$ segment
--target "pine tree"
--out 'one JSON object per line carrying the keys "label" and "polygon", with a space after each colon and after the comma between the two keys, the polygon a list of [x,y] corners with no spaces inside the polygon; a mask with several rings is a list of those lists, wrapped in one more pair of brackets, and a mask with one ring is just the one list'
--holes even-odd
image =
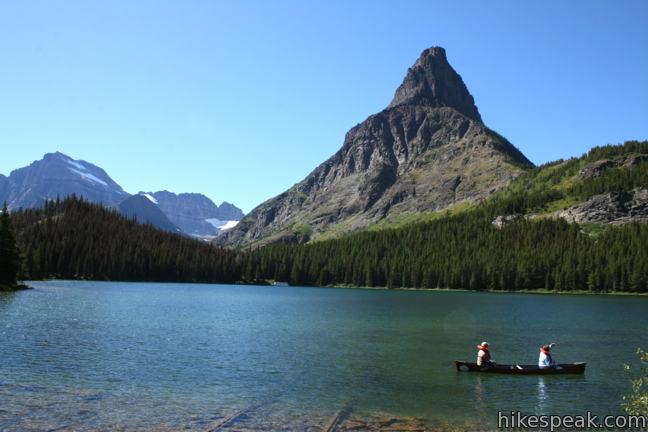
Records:
{"label": "pine tree", "polygon": [[17,277],[21,264],[20,254],[14,234],[13,226],[8,211],[6,202],[5,201],[0,218],[0,289],[14,289],[18,287],[17,281]]}

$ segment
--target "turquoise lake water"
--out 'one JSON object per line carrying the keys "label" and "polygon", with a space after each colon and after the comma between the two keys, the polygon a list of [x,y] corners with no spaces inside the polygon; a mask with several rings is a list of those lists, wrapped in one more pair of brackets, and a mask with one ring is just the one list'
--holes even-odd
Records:
{"label": "turquoise lake water", "polygon": [[[414,416],[441,423],[495,425],[498,410],[553,414],[620,413],[621,396],[629,391],[629,377],[623,363],[636,364],[635,349],[648,346],[648,297],[568,296],[450,292],[387,291],[352,289],[219,285],[50,281],[32,283],[34,290],[0,294],[0,430],[119,430],[185,427],[197,431],[241,408],[260,405],[247,422],[258,421],[277,429],[314,431],[345,405],[353,408],[354,415]],[[535,363],[541,343],[558,342],[553,354],[558,362],[587,361],[585,376],[511,376],[457,373],[452,365],[455,359],[474,360],[476,343],[489,340],[496,362]]]}

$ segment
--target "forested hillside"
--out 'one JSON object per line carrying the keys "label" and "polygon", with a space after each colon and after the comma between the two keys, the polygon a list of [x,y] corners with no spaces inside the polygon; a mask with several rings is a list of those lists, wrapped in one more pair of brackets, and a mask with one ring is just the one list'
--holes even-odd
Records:
{"label": "forested hillside", "polygon": [[507,187],[496,193],[485,202],[493,215],[503,215],[516,213],[533,214],[545,214],[561,210],[584,201],[595,195],[613,192],[627,192],[639,187],[648,188],[648,141],[629,141],[621,145],[611,145],[595,147],[582,157],[556,161],[530,170],[516,179]]}
{"label": "forested hillside", "polygon": [[206,243],[158,230],[149,225],[143,225],[96,204],[89,203],[81,199],[73,197],[60,201],[50,201],[41,209],[24,210],[11,214],[17,233],[18,242],[23,254],[23,278],[82,278],[103,280],[203,282],[231,282],[239,279],[235,262],[236,252],[217,248]]}
{"label": "forested hillside", "polygon": [[[514,290],[533,289],[648,292],[648,226],[644,223],[608,224],[570,224],[559,218],[560,211],[598,194],[622,192],[648,187],[648,141],[632,141],[624,144],[596,147],[582,157],[559,161],[536,168],[522,175],[508,186],[479,205],[461,208],[458,214],[445,213],[414,217],[430,217],[430,221],[410,224],[400,228],[358,233],[339,239],[304,245],[272,245],[245,253],[243,266],[245,279],[265,278],[289,281],[296,284],[442,288],[493,289]],[[638,211],[633,217],[642,216]]]}
{"label": "forested hillside", "polygon": [[630,224],[619,227],[612,227],[595,237],[583,231],[581,226],[560,220],[527,221],[522,219],[497,228],[486,213],[477,211],[392,230],[360,233],[343,238],[300,246],[290,245],[272,245],[245,253],[243,261],[244,276],[247,280],[262,279],[288,280],[291,284],[338,285],[466,289],[531,290],[537,289],[646,292],[648,277],[648,226],[644,224]]}

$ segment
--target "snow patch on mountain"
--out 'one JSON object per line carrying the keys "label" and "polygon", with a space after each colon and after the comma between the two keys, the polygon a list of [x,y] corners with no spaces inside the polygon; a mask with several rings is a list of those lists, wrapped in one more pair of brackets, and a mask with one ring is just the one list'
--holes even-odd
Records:
{"label": "snow patch on mountain", "polygon": [[72,159],[68,158],[67,157],[66,161],[68,164],[77,169],[83,171],[87,171],[87,168],[81,163]]}
{"label": "snow patch on mountain", "polygon": [[226,221],[225,226],[224,224],[221,228],[221,231],[233,228],[234,227],[240,222],[238,221]]}
{"label": "snow patch on mountain", "polygon": [[85,172],[72,168],[68,168],[70,171],[75,173],[79,175],[85,179],[91,182],[102,184],[102,185],[107,187],[108,183],[104,181],[89,173]]}
{"label": "snow patch on mountain", "polygon": [[204,221],[210,224],[215,228],[222,232],[223,231],[230,229],[237,225],[239,221],[226,221],[220,220],[216,218],[209,218]]}
{"label": "snow patch on mountain", "polygon": [[139,193],[148,199],[153,203],[157,205],[158,203],[157,199],[150,194],[146,193]]}

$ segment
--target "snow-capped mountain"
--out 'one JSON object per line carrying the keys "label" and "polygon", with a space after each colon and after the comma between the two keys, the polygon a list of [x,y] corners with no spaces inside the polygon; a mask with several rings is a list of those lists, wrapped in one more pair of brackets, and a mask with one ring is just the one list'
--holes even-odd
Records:
{"label": "snow-capped mountain", "polygon": [[167,191],[151,193],[140,192],[137,196],[129,194],[101,168],[86,161],[74,159],[60,152],[46,154],[41,160],[34,162],[28,166],[14,170],[8,177],[0,174],[0,204],[6,201],[10,210],[39,207],[46,201],[69,196],[74,194],[91,202],[100,203],[108,207],[117,209],[120,213],[144,223],[149,223],[163,230],[181,233],[196,237],[209,239],[236,225],[243,216],[242,210],[230,203],[224,202],[219,206],[202,194],[192,193],[175,194]]}
{"label": "snow-capped mountain", "polygon": [[104,170],[88,162],[73,159],[57,151],[56,153],[47,153],[41,160],[34,162],[28,166],[14,170],[8,177],[0,176],[0,201],[6,201],[10,209],[38,207],[48,200],[65,197],[73,194],[83,197],[89,201],[103,204],[107,206],[114,206],[129,196],[116,182],[112,180]]}
{"label": "snow-capped mountain", "polygon": [[234,227],[243,216],[243,212],[232,204],[224,202],[219,206],[202,194],[194,193],[185,193],[177,194],[167,191],[160,191],[152,193],[142,193],[159,206],[172,222],[184,232],[195,237],[204,238],[215,237],[225,230]]}

